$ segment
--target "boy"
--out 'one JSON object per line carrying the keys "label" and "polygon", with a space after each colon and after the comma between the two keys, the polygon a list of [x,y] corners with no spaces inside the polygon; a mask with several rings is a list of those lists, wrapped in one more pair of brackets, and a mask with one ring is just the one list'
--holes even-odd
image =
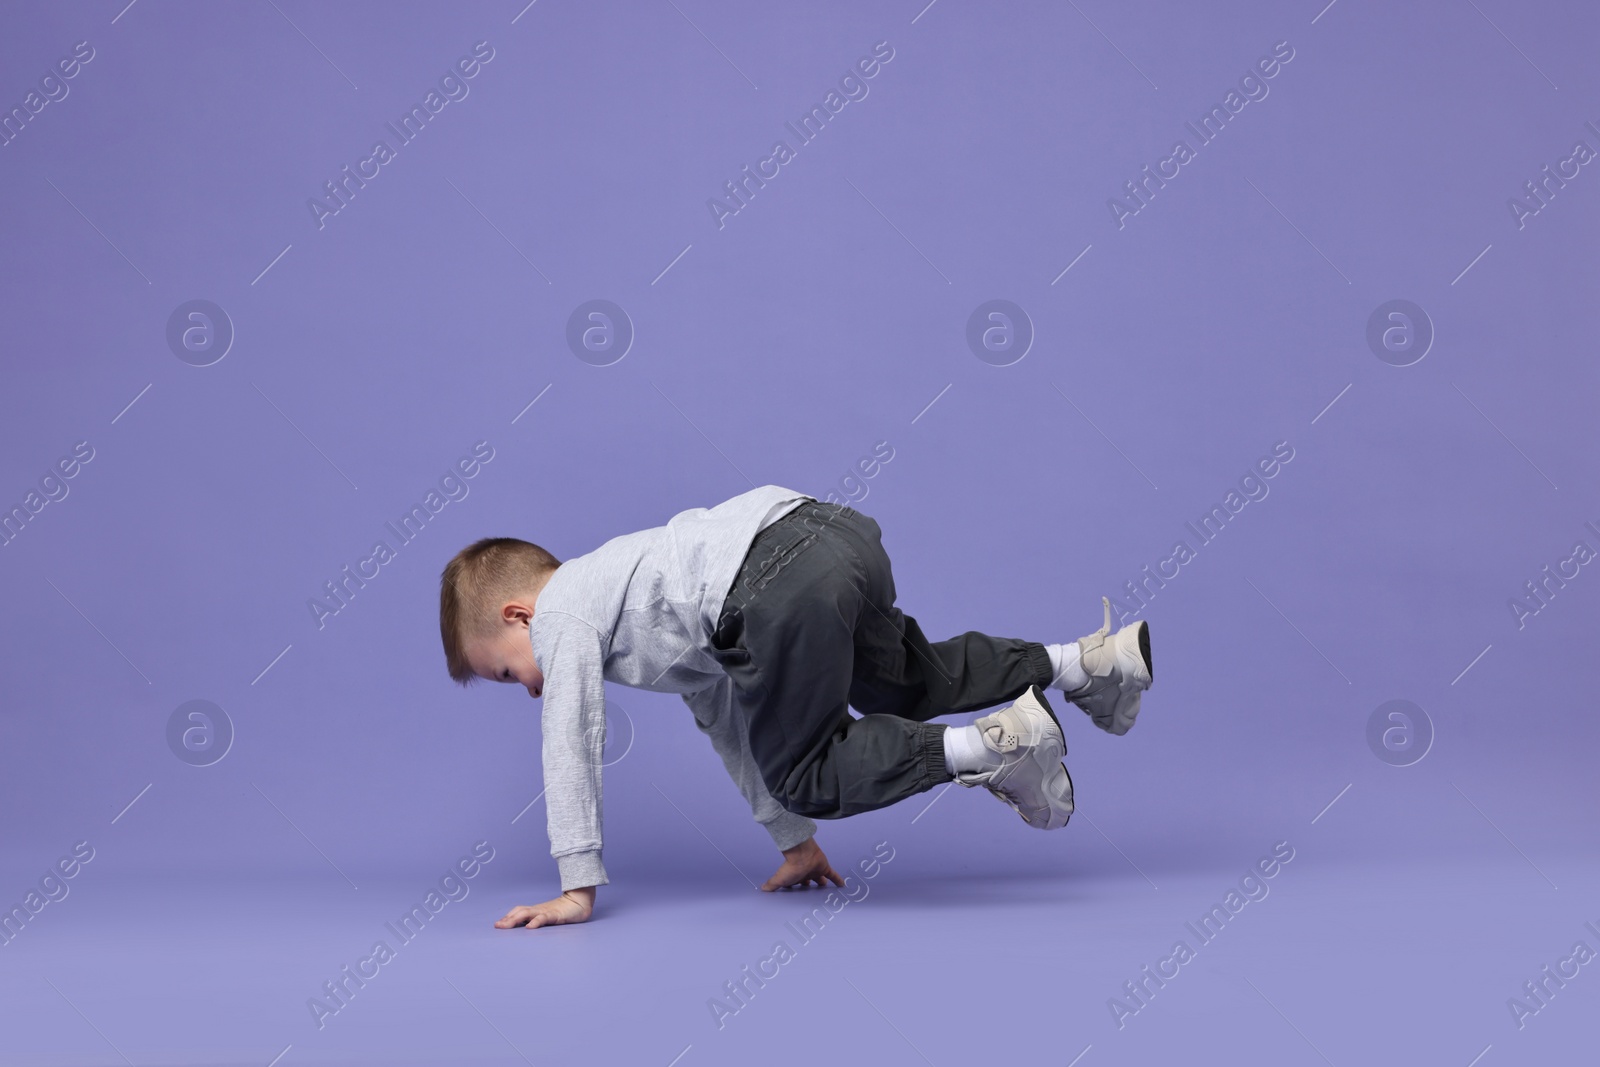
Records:
{"label": "boy", "polygon": [[[613,538],[591,552],[561,563],[537,545],[511,538],[485,538],[456,554],[441,576],[441,631],[450,677],[466,686],[480,677],[523,686],[542,703],[543,764],[549,835],[563,893],[556,900],[512,909],[494,925],[501,928],[583,922],[591,916],[596,887],[609,881],[601,860],[601,769],[605,730],[604,680],[680,695],[785,861],[761,889],[845,884],[814,840],[815,822],[880,808],[948,781],[985,786],[1035,828],[1059,829],[1074,811],[1064,736],[1043,689],[1055,687],[1113,735],[1130,729],[1152,679],[1148,625],[1142,620],[1111,635],[1108,599],[1103,627],[1071,644],[1051,645],[970,632],[931,644],[913,618],[900,612],[878,523],[850,507],[768,484],[711,507],[681,511],[665,525]],[[927,721],[937,716],[985,708],[1004,701],[1013,703],[962,728]]]}

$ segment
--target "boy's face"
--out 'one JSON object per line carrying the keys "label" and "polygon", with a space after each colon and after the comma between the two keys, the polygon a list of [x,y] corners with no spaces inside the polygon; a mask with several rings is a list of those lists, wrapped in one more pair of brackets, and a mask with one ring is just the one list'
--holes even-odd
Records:
{"label": "boy's face", "polygon": [[493,681],[523,685],[533,697],[541,696],[544,679],[532,652],[529,629],[532,610],[516,601],[503,606],[496,633],[492,636],[468,643],[467,656],[476,674]]}

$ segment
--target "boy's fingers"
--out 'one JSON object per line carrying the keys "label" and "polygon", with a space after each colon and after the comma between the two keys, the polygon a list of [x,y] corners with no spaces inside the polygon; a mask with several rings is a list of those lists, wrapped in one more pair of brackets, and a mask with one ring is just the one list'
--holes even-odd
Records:
{"label": "boy's fingers", "polygon": [[544,923],[544,914],[533,906],[517,906],[512,909],[495,924],[507,924],[512,927],[522,926],[525,922],[530,928],[536,928]]}

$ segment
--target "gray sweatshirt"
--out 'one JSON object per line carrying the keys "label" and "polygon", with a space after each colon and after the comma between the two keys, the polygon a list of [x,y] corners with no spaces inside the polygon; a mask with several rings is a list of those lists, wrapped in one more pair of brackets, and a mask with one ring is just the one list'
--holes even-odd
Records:
{"label": "gray sweatshirt", "polygon": [[614,537],[593,551],[561,562],[538,596],[529,630],[534,656],[545,679],[542,691],[542,757],[551,854],[557,860],[562,890],[609,882],[602,860],[602,753],[606,737],[604,680],[651,691],[680,693],[760,823],[781,851],[813,835],[816,823],[786,811],[772,798],[749,751],[744,716],[733,700],[732,682],[710,653],[710,641],[725,597],[757,532],[813,496],[768,484],[711,507],[681,511],[662,526]]}

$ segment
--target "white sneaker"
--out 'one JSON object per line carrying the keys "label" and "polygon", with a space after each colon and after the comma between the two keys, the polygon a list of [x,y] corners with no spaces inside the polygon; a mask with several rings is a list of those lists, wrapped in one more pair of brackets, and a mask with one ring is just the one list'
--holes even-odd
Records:
{"label": "white sneaker", "polygon": [[1142,691],[1151,687],[1153,676],[1148,623],[1143,619],[1110,635],[1111,611],[1108,598],[1102,597],[1105,613],[1103,626],[1094,633],[1079,639],[1080,664],[1089,677],[1088,684],[1064,694],[1091,717],[1095,725],[1112,734],[1121,735],[1131,729],[1139,710]]}
{"label": "white sneaker", "polygon": [[1041,688],[1034,684],[1011,705],[974,721],[986,747],[1001,756],[1001,766],[990,771],[957,773],[954,780],[967,787],[982,785],[1013,808],[1029,826],[1041,829],[1056,829],[1066,825],[1074,809],[1072,780],[1062,761],[1067,748],[1062,730]]}

